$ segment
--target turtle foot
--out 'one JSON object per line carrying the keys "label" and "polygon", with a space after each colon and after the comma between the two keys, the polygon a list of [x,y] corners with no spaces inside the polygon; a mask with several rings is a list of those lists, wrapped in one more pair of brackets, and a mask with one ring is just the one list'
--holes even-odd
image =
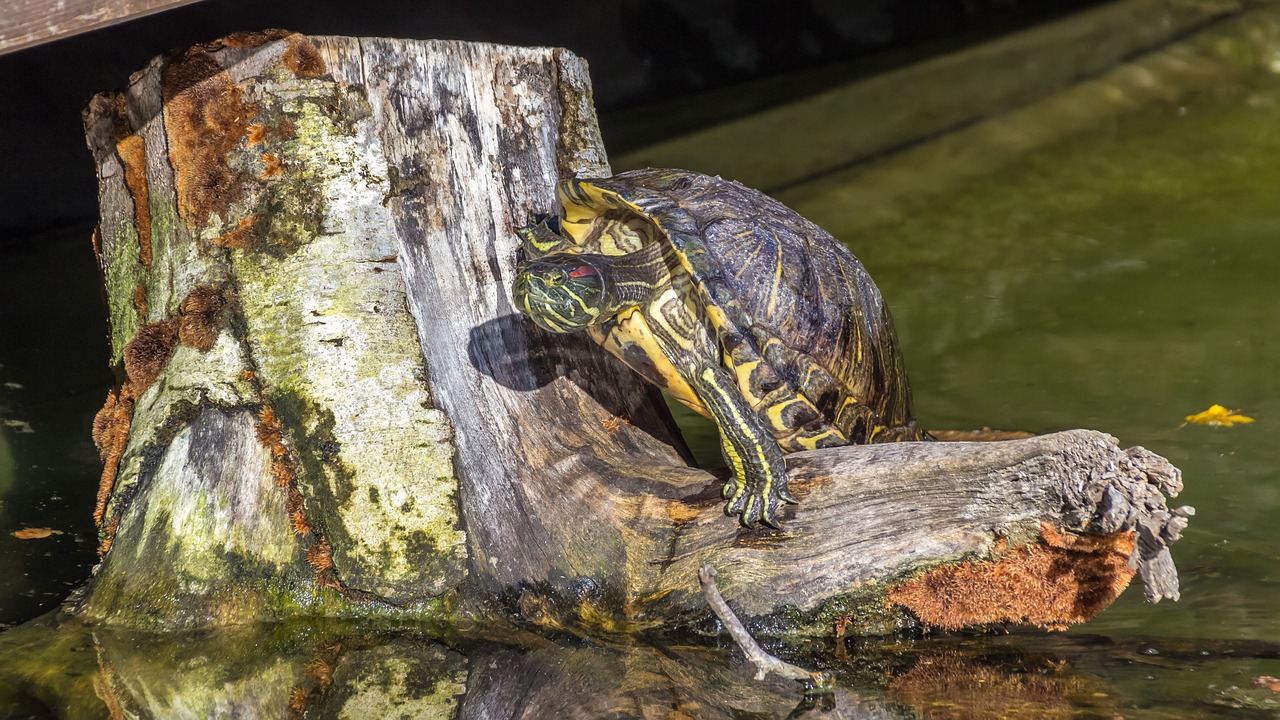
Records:
{"label": "turtle foot", "polygon": [[[780,508],[786,504],[795,504],[799,502],[788,492],[785,476],[782,483],[750,482],[740,485],[734,480],[727,482],[722,490],[722,494],[728,501],[725,507],[725,514],[737,517],[743,527],[752,527],[758,522],[775,529],[782,529],[779,517]],[[766,492],[766,488],[770,488],[772,492]]]}

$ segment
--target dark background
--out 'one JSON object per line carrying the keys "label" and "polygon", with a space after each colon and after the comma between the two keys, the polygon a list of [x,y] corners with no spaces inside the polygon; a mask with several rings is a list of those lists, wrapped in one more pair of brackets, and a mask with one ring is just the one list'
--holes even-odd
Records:
{"label": "dark background", "polygon": [[[562,0],[558,2],[434,0],[390,0],[383,2],[212,0],[0,56],[0,154],[5,160],[0,178],[0,244],[43,229],[92,220],[96,212],[96,182],[80,125],[80,113],[95,92],[120,87],[154,56],[234,32],[279,27],[310,34],[476,40],[508,44],[564,46],[589,60],[606,146],[615,153],[794,98],[1095,4],[1097,0],[709,0]],[[714,90],[714,98],[697,99]]]}

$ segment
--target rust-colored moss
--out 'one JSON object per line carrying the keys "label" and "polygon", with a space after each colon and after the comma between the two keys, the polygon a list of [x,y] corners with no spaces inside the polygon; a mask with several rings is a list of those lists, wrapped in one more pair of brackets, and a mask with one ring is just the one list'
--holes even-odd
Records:
{"label": "rust-colored moss", "polygon": [[328,540],[321,537],[306,552],[307,561],[315,571],[317,584],[324,587],[341,591],[345,589],[341,582],[337,579],[332,560],[332,549]]}
{"label": "rust-colored moss", "polygon": [[312,697],[322,696],[332,684],[337,661],[342,651],[342,643],[332,643],[321,646],[314,657],[306,666],[306,673],[301,683],[294,688],[290,695],[289,713],[288,717],[300,719],[306,717],[306,711]]}
{"label": "rust-colored moss", "polygon": [[[254,238],[251,231],[258,221],[231,217],[231,203],[244,198],[248,188],[256,179],[231,167],[227,157],[243,142],[252,145],[264,142],[269,136],[292,137],[294,128],[287,122],[271,128],[254,122],[261,107],[247,100],[243,89],[221,65],[217,51],[230,48],[250,48],[281,39],[288,42],[279,62],[299,78],[319,77],[328,72],[322,57],[314,44],[304,36],[284,30],[269,30],[260,32],[232,34],[212,43],[195,46],[172,59],[164,68],[162,76],[165,126],[180,212],[193,232],[200,232],[215,214],[232,230],[217,241],[220,246],[247,248]],[[263,156],[267,168],[262,177],[272,177],[283,172],[280,161]]]}
{"label": "rust-colored moss", "polygon": [[144,280],[140,280],[135,286],[132,301],[133,306],[135,310],[141,318],[146,318],[148,308],[147,293],[147,288]]}
{"label": "rust-colored moss", "polygon": [[307,79],[319,78],[327,73],[327,67],[317,47],[305,36],[298,34],[290,34],[287,40],[289,46],[282,56],[281,62],[287,68],[298,78]]}
{"label": "rust-colored moss", "polygon": [[286,507],[295,536],[304,537],[314,533],[307,516],[304,499],[297,485],[297,463],[284,443],[282,426],[273,408],[269,405],[264,405],[260,411],[257,432],[258,439],[269,450],[272,459],[270,471],[275,484],[286,491]]}
{"label": "rust-colored moss", "polygon": [[305,687],[298,686],[293,689],[290,695],[290,701],[288,706],[289,714],[288,716],[289,720],[304,718],[312,691]]}
{"label": "rust-colored moss", "polygon": [[111,720],[125,720],[128,716],[124,711],[105,672],[93,673],[92,684],[95,694],[103,703]]}
{"label": "rust-colored moss", "polygon": [[126,345],[124,349],[124,365],[134,398],[140,397],[159,375],[172,355],[176,338],[176,324],[170,320],[145,324]]}
{"label": "rust-colored moss", "polygon": [[151,226],[151,219],[149,207],[149,189],[146,171],[146,153],[144,141],[139,135],[131,133],[117,139],[117,154],[124,168],[124,179],[133,201],[134,211],[134,219],[139,241],[140,261],[145,267],[150,267],[152,259]]}
{"label": "rust-colored moss", "polygon": [[120,517],[113,517],[107,523],[105,527],[101,528],[100,533],[101,539],[98,550],[98,554],[100,559],[106,556],[112,545],[119,526],[120,521]]}
{"label": "rust-colored moss", "polygon": [[274,140],[287,140],[293,138],[296,133],[296,125],[288,119],[282,119],[274,125],[252,124],[248,127],[247,141],[250,146],[261,144]]}
{"label": "rust-colored moss", "polygon": [[911,670],[892,679],[888,687],[889,697],[914,709],[917,717],[933,720],[997,720],[1005,718],[1024,718],[1028,720],[1069,720],[1075,716],[1083,699],[1094,705],[1107,705],[1094,693],[1097,689],[1084,678],[1072,674],[1057,666],[1047,665],[1014,671],[1002,666],[988,666],[956,653],[934,653],[922,657]]}
{"label": "rust-colored moss", "polygon": [[102,243],[101,228],[99,224],[96,224],[91,234],[91,246],[98,262],[101,266],[102,260]]}
{"label": "rust-colored moss", "polygon": [[243,90],[219,64],[211,52],[216,46],[195,46],[166,65],[162,75],[165,128],[169,146],[171,165],[174,169],[178,209],[193,232],[199,232],[215,213],[230,223],[228,212],[231,202],[241,196],[244,178],[228,165],[228,156],[245,136],[260,108],[245,100]]}
{"label": "rust-colored moss", "polygon": [[270,405],[264,405],[259,413],[259,422],[257,428],[257,436],[259,440],[270,452],[272,459],[271,473],[277,486],[287,489],[295,485],[296,475],[296,466],[288,449],[284,444],[282,427],[274,410]]}
{"label": "rust-colored moss", "polygon": [[236,227],[212,241],[216,244],[231,249],[245,249],[251,246],[258,237],[260,215],[254,214],[240,219],[237,223]]}
{"label": "rust-colored moss", "polygon": [[119,389],[110,392],[104,405],[95,416],[92,435],[103,465],[93,518],[101,530],[100,556],[105,556],[111,545],[120,518],[112,518],[104,528],[105,511],[113,490],[121,456],[127,444],[136,401],[157,378],[171,357],[177,335],[176,323],[165,321],[144,325],[126,345],[124,352],[125,381]]}
{"label": "rust-colored moss", "polygon": [[213,314],[220,313],[225,305],[220,289],[217,286],[210,284],[196,286],[179,304],[179,310],[183,315],[200,314]]}
{"label": "rust-colored moss", "polygon": [[194,288],[180,304],[178,338],[183,344],[204,352],[212,349],[225,322],[224,314],[225,302],[219,288],[213,285],[202,285]]}
{"label": "rust-colored moss", "polygon": [[325,537],[311,526],[306,510],[305,502],[297,482],[298,464],[284,441],[283,427],[277,413],[271,405],[265,403],[260,410],[256,431],[258,439],[271,453],[271,473],[276,484],[286,491],[286,508],[296,537],[312,537],[314,540],[306,552],[306,559],[315,571],[316,581],[320,586],[337,590],[345,594],[349,591],[338,578],[333,566],[331,545]]}
{"label": "rust-colored moss", "polygon": [[104,466],[100,479],[100,483],[94,513],[95,524],[101,527],[106,506],[112,490],[121,455],[127,443],[134,407],[134,399],[126,387],[119,390],[112,390],[108,395],[104,405],[95,416],[93,424],[92,437]]}
{"label": "rust-colored moss", "polygon": [[259,31],[242,31],[234,32],[202,46],[206,50],[211,52],[224,48],[249,48],[256,47],[297,34],[286,29],[276,28],[272,28]]}
{"label": "rust-colored moss", "polygon": [[998,560],[944,566],[889,588],[888,601],[908,608],[927,624],[949,629],[993,623],[1020,623],[1057,629],[1088,620],[1111,604],[1134,576],[1128,561],[1134,547],[1134,534],[1128,532],[1102,536],[1078,536],[1062,534],[1048,525],[1042,525],[1040,541],[1008,550],[1002,540],[997,547]]}
{"label": "rust-colored moss", "polygon": [[297,474],[296,471],[296,465],[286,452],[284,455],[274,457],[271,470],[272,477],[277,486],[284,488],[291,488],[295,486]]}
{"label": "rust-colored moss", "polygon": [[295,492],[291,492],[288,497],[286,503],[286,509],[289,515],[294,534],[298,537],[304,537],[313,533],[313,529],[310,526],[301,494],[295,488]]}
{"label": "rust-colored moss", "polygon": [[263,179],[277,176],[283,174],[283,162],[279,155],[275,153],[265,153],[261,155],[264,165],[264,169],[262,175]]}
{"label": "rust-colored moss", "polygon": [[339,654],[341,647],[338,643],[324,647],[311,662],[306,665],[306,673],[316,682],[317,687],[321,693],[327,690],[332,683],[333,675],[335,669],[336,657]]}
{"label": "rust-colored moss", "polygon": [[257,123],[248,125],[246,138],[249,145],[256,145],[265,141],[267,137],[266,126]]}

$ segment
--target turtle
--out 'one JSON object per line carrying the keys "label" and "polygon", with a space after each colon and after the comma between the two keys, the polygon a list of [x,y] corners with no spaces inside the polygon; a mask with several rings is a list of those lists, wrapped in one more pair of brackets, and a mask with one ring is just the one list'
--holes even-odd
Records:
{"label": "turtle", "polygon": [[913,417],[910,389],[889,309],[862,263],[834,237],[777,200],[733,181],[686,170],[649,168],[597,179],[570,179],[557,184],[558,214],[539,216],[518,231],[522,244],[511,293],[516,307],[544,329],[559,333],[583,331],[647,380],[718,426],[722,453],[733,475],[722,485],[726,512],[748,527],[758,522],[777,528],[782,504],[797,502],[789,492],[784,453],[854,444],[930,439]]}

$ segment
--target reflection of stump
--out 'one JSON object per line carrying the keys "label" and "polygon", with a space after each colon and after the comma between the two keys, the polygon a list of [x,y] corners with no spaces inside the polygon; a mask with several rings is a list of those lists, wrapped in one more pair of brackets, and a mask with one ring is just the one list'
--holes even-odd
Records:
{"label": "reflection of stump", "polygon": [[318,38],[274,33],[234,37],[150,64],[122,94],[95,97],[86,118],[101,183],[101,221],[96,241],[108,294],[114,358],[126,377],[94,424],[105,463],[100,520],[105,560],[79,607],[87,616],[119,623],[169,626],[315,613],[501,617],[612,633],[707,618],[695,571],[705,561],[719,568],[723,594],[746,618],[785,617],[774,632],[827,632],[835,618],[854,619],[853,630],[878,631],[910,621],[894,603],[944,626],[999,620],[1054,625],[1085,619],[1107,605],[1130,579],[1135,527],[1139,562],[1152,597],[1176,596],[1176,577],[1165,548],[1186,521],[1165,511],[1163,495],[1179,486],[1177,469],[1141,448],[1122,452],[1108,436],[1085,430],[1001,443],[930,443],[842,448],[789,456],[793,491],[802,503],[783,512],[786,531],[744,530],[722,513],[716,476],[690,466],[658,394],[583,336],[549,336],[514,313],[508,296],[517,242],[511,227],[552,208],[555,178],[607,174],[583,62],[565,51],[456,43]]}

